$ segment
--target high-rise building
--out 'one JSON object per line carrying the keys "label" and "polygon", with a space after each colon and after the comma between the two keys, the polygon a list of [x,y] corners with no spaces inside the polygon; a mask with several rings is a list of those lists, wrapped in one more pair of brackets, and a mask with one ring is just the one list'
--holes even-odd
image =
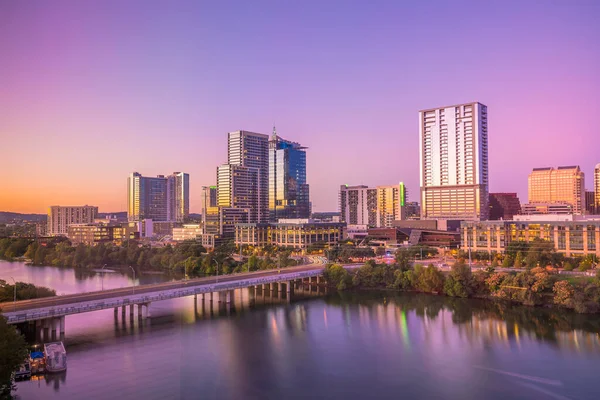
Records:
{"label": "high-rise building", "polygon": [[586,191],[585,194],[586,214],[589,214],[594,215],[598,213],[598,210],[596,206],[595,199],[596,196],[594,191]]}
{"label": "high-rise building", "polygon": [[[268,144],[269,136],[267,135],[240,130],[228,133],[228,166],[236,166],[245,168],[223,168],[218,174],[218,206],[239,207],[234,203],[249,201],[240,197],[235,198],[232,187],[225,187],[235,180],[233,175],[226,179],[224,173],[233,174],[237,172],[240,176],[245,174],[246,178],[237,180],[243,185],[252,185],[241,191],[252,190],[252,198],[250,222],[267,222],[269,217],[268,212]],[[227,205],[227,196],[234,202]],[[250,181],[252,174],[256,175],[255,180]]]}
{"label": "high-rise building", "polygon": [[377,190],[364,185],[353,186],[341,185],[340,189],[339,200],[341,217],[341,221],[349,225],[360,225],[377,226]]}
{"label": "high-rise building", "polygon": [[489,204],[490,208],[489,217],[490,220],[512,220],[514,215],[518,215],[521,211],[521,205],[517,193],[489,193]]}
{"label": "high-rise building", "polygon": [[574,214],[584,214],[585,210],[585,184],[584,174],[578,166],[565,166],[567,167],[549,168],[534,168],[528,179],[528,189],[529,205],[542,204],[566,204],[571,206]]}
{"label": "high-rise building", "polygon": [[421,209],[421,219],[443,219],[484,220],[488,218],[488,187],[489,183],[488,170],[488,122],[487,107],[478,102],[424,110],[419,111]]}
{"label": "high-rise building", "polygon": [[167,177],[167,200],[168,208],[167,221],[180,222],[184,222],[189,215],[189,174],[181,172],[175,172]]}
{"label": "high-rise building", "polygon": [[137,172],[133,172],[128,178],[128,221],[138,221],[146,219],[150,219],[154,221],[167,221],[168,213],[167,190],[167,179],[162,175],[155,177],[145,177]]}
{"label": "high-rise building", "polygon": [[128,178],[128,221],[138,221],[149,219],[159,222],[165,221],[174,222],[183,222],[189,214],[189,177],[188,173],[176,172],[168,176],[160,175],[156,177],[146,177],[137,172],[133,172]]}
{"label": "high-rise building", "polygon": [[47,234],[50,236],[56,236],[60,235],[65,236],[68,234],[68,226],[75,224],[92,224],[98,213],[98,207],[84,205],[86,206],[53,206],[49,207],[47,221]]}
{"label": "high-rise building", "polygon": [[402,182],[397,185],[387,186],[377,186],[377,227],[392,227],[393,221],[401,220],[405,220],[406,190],[405,186]]}
{"label": "high-rise building", "polygon": [[261,217],[260,212],[260,204],[259,169],[232,164],[225,164],[217,167],[217,205],[222,208],[237,208],[247,210],[248,214],[248,219],[253,222],[259,221]]}
{"label": "high-rise building", "polygon": [[202,217],[203,233],[208,234],[219,234],[219,209],[217,199],[217,186],[203,186],[201,193],[201,211]]}
{"label": "high-rise building", "polygon": [[600,214],[600,163],[595,166],[594,173],[594,182],[595,202],[595,209],[597,214]]}
{"label": "high-rise building", "polygon": [[300,218],[306,218],[310,217],[309,186],[306,180],[306,148],[297,143],[280,138],[274,128],[273,133],[269,141],[269,204],[270,220],[275,222],[279,219]]}
{"label": "high-rise building", "polygon": [[402,182],[398,185],[386,186],[379,186],[375,188],[370,188],[364,185],[354,186],[343,185],[340,187],[339,202],[341,221],[351,225],[365,225],[371,227],[391,227],[393,221],[401,220],[405,218],[404,212],[406,201],[406,188]]}

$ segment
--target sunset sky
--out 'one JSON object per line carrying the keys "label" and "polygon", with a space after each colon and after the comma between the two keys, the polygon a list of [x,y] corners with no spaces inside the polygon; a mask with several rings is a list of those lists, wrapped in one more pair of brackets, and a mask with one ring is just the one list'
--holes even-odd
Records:
{"label": "sunset sky", "polygon": [[0,1],[0,211],[44,213],[49,205],[98,205],[101,212],[126,211],[126,179],[131,171],[152,175],[182,171],[190,173],[191,212],[200,212],[200,186],[216,184],[216,165],[226,162],[226,132],[242,129],[269,134],[274,123],[280,136],[308,145],[307,166],[314,211],[336,211],[339,184],[408,184],[410,200],[419,200],[418,113],[420,109],[479,100],[489,108],[490,191],[518,192],[522,202],[527,202],[527,174],[536,166],[580,165],[585,172],[587,189],[592,189],[592,170],[600,159],[600,1],[357,1],[47,1]]}

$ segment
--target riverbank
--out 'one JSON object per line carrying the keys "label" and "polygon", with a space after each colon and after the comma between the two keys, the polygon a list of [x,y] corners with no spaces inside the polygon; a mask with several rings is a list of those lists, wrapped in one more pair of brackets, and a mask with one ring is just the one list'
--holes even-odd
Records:
{"label": "riverbank", "polygon": [[355,271],[349,272],[340,265],[334,264],[327,265],[324,273],[327,283],[339,290],[360,289],[392,290],[398,292],[414,292],[438,294],[450,297],[501,300],[528,306],[540,306],[570,309],[582,314],[594,314],[600,312],[600,277],[575,279],[551,273],[541,268],[535,268],[521,272],[496,272],[492,270],[472,272],[469,267],[459,262],[454,265],[449,273],[444,273],[432,265],[425,267],[418,265],[414,267],[406,266],[402,268],[395,264],[377,264],[370,261]]}

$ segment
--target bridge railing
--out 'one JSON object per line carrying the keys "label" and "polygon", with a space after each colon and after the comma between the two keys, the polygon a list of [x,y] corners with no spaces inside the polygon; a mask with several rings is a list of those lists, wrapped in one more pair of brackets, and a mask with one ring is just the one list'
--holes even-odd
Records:
{"label": "bridge railing", "polygon": [[5,312],[4,315],[10,324],[76,314],[137,304],[142,304],[205,293],[226,291],[258,285],[289,281],[322,275],[322,270],[317,269],[299,272],[284,272],[280,274],[253,278],[249,277],[239,280],[202,284],[198,282],[187,287],[158,290],[154,292],[126,295],[119,295],[112,298],[105,298],[60,305],[56,305],[23,311]]}

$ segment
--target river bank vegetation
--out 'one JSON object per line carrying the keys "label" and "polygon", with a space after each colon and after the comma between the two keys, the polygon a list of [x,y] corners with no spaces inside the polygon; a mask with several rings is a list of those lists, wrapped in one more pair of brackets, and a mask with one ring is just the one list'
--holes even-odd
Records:
{"label": "river bank vegetation", "polygon": [[16,282],[16,292],[15,289],[15,284],[10,284],[4,280],[0,279],[0,303],[9,302],[14,300],[16,295],[16,301],[54,296],[57,295],[55,291],[46,287],[36,286],[32,284],[21,282]]}
{"label": "river bank vegetation", "polygon": [[271,269],[296,265],[296,261],[290,257],[292,253],[290,249],[278,249],[261,256],[252,255],[238,262],[232,257],[236,249],[235,244],[230,242],[209,251],[195,241],[183,242],[173,246],[152,247],[133,241],[119,245],[99,243],[93,246],[82,244],[71,246],[70,242],[64,238],[59,238],[43,243],[25,239],[6,238],[0,240],[0,258],[11,260],[22,258],[29,260],[32,265],[81,268],[90,270],[104,267],[121,268],[133,267],[140,271],[148,271],[183,272],[189,276],[199,276],[216,275],[218,266],[218,274]]}
{"label": "river bank vegetation", "polygon": [[511,272],[495,272],[493,266],[481,271],[472,272],[462,259],[456,262],[449,272],[445,273],[431,264],[427,267],[419,265],[412,266],[406,254],[399,251],[396,256],[396,262],[392,264],[378,264],[373,261],[369,261],[355,271],[349,272],[338,264],[327,264],[324,274],[326,281],[339,290],[355,288],[364,289],[383,289],[407,292],[416,292],[442,294],[450,297],[499,299],[530,306],[543,306],[554,305],[571,309],[579,313],[596,313],[600,311],[600,277],[566,277],[540,267]]}

